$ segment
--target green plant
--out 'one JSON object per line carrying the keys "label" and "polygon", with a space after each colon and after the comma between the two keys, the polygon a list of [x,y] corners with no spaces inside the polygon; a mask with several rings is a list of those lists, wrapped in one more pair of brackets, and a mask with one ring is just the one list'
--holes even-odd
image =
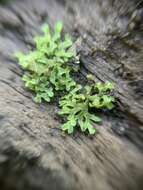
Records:
{"label": "green plant", "polygon": [[81,85],[77,85],[69,94],[64,96],[60,101],[61,111],[58,113],[63,116],[67,115],[67,122],[62,125],[62,129],[68,131],[68,133],[73,133],[75,126],[79,126],[83,132],[87,130],[88,130],[90,134],[95,134],[96,130],[93,126],[93,122],[97,123],[101,122],[101,118],[95,115],[92,109],[93,107],[95,112],[98,109],[104,109],[102,108],[112,109],[114,105],[113,106],[114,99],[110,94],[113,89],[113,84],[108,82],[104,84],[100,83],[98,83],[84,86],[83,88]]}
{"label": "green plant", "polygon": [[34,99],[35,101],[41,103],[42,99],[48,102],[49,102],[54,95],[55,91],[61,91],[63,90],[68,91],[73,87],[76,85],[75,81],[71,78],[70,73],[72,69],[73,68],[69,67],[67,63],[71,60],[71,59],[76,57],[76,53],[74,49],[70,47],[73,45],[71,38],[67,35],[66,34],[62,41],[62,37],[61,35],[62,27],[62,23],[58,22],[55,26],[53,34],[50,31],[48,25],[43,25],[42,30],[44,34],[43,36],[35,36],[34,41],[36,46],[35,50],[31,51],[27,54],[26,55],[22,53],[16,53],[16,57],[18,58],[19,62],[19,63],[26,72],[23,77],[23,81],[25,82],[25,86],[36,93],[36,95]]}
{"label": "green plant", "polygon": [[58,22],[55,26],[54,30],[55,31],[51,32],[48,25],[45,25],[42,27],[43,35],[34,37],[35,49],[31,51],[27,54],[20,53],[16,53],[16,57],[17,57],[21,66],[25,71],[22,79],[25,83],[25,86],[36,94],[34,98],[36,102],[40,103],[44,100],[49,103],[53,97],[60,91],[64,93],[64,96],[60,98],[59,104],[62,110],[58,113],[67,120],[62,126],[63,130],[69,133],[73,133],[75,126],[80,127],[82,132],[88,130],[90,134],[94,134],[96,130],[93,126],[93,122],[97,123],[101,122],[101,118],[95,115],[96,110],[105,109],[112,109],[113,107],[114,98],[111,96],[111,92],[113,89],[113,84],[108,82],[104,84],[100,83],[95,83],[92,75],[88,75],[87,77],[90,83],[84,86],[82,86],[76,83],[71,76],[71,72],[76,70],[68,64],[71,60],[77,60],[76,52],[71,39],[68,35],[63,36],[61,35],[62,29],[62,23]]}

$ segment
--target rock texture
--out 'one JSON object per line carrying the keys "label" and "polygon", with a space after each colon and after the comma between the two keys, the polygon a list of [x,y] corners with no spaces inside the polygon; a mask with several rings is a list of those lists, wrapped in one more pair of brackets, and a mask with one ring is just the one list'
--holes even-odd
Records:
{"label": "rock texture", "polygon": [[[116,190],[141,190],[143,186],[143,155],[142,151],[143,147],[143,39],[142,27],[143,11],[142,1],[106,0],[107,1],[95,0],[33,0],[12,0],[0,5],[0,186],[1,190],[71,190]],[[81,74],[84,75],[90,72],[94,74],[96,81],[104,81],[109,80],[114,82],[116,86],[115,95],[117,99],[117,108],[111,113],[101,113],[103,118],[103,122],[101,126],[97,126],[98,130],[98,134],[93,137],[77,132],[71,136],[63,134],[59,128],[60,122],[56,114],[58,108],[54,105],[43,104],[39,106],[32,101],[32,94],[25,89],[21,80],[22,71],[17,64],[13,57],[13,53],[17,51],[22,51],[27,52],[28,49],[33,47],[32,37],[36,34],[40,32],[40,27],[43,23],[48,22],[52,28],[57,19],[64,21],[64,31],[68,32],[78,41],[77,48],[81,58]]]}

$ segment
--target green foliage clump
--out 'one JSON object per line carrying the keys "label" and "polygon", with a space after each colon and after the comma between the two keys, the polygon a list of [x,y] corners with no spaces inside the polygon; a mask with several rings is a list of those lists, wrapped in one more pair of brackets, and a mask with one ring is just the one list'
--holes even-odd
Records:
{"label": "green foliage clump", "polygon": [[50,102],[51,99],[54,95],[55,91],[62,90],[70,91],[69,90],[76,84],[70,75],[72,68],[67,65],[69,64],[67,64],[69,60],[76,57],[76,53],[74,49],[70,48],[72,46],[72,42],[71,38],[67,35],[66,34],[62,41],[62,37],[61,34],[62,28],[62,23],[58,22],[55,26],[53,34],[52,35],[47,24],[42,27],[42,30],[44,34],[43,36],[37,36],[33,39],[36,45],[36,49],[32,51],[31,51],[27,54],[26,55],[22,53],[16,53],[16,57],[18,58],[19,62],[19,63],[26,72],[23,77],[24,83],[25,81],[25,86],[36,93],[35,100],[35,101],[41,103],[42,99],[48,102]]}
{"label": "green foliage clump", "polygon": [[113,85],[109,82],[103,84],[101,83],[94,83],[93,76],[88,74],[87,78],[90,82],[88,85],[82,86],[76,83],[71,76],[71,72],[75,69],[67,64],[72,60],[76,60],[77,58],[75,48],[73,48],[73,43],[71,39],[68,35],[63,36],[61,35],[62,29],[62,23],[58,22],[55,26],[54,30],[55,31],[51,32],[48,25],[45,25],[42,27],[43,35],[34,37],[35,49],[30,51],[28,54],[16,53],[16,57],[17,57],[21,66],[25,71],[25,72],[22,78],[25,83],[25,86],[36,94],[34,100],[39,103],[43,101],[50,102],[53,97],[60,91],[64,93],[64,96],[60,98],[59,104],[61,109],[59,113],[62,117],[66,119],[66,122],[62,125],[62,129],[70,134],[73,133],[75,126],[80,127],[81,131],[84,132],[87,130],[90,134],[94,134],[96,130],[93,126],[93,122],[97,123],[101,122],[101,118],[95,115],[95,111],[103,109],[112,109],[114,105],[113,106],[114,99],[111,95],[111,91],[113,90]]}
{"label": "green foliage clump", "polygon": [[108,82],[104,84],[100,83],[93,84],[82,87],[81,85],[77,85],[69,94],[64,96],[61,100],[60,102],[61,110],[59,114],[64,115],[62,116],[67,115],[67,121],[66,123],[62,125],[62,129],[68,131],[68,133],[73,133],[74,129],[74,127],[79,126],[82,132],[84,132],[88,130],[90,134],[95,134],[96,130],[93,126],[93,122],[97,123],[101,122],[101,118],[97,116],[93,113],[93,109],[91,112],[91,108],[94,108],[94,112],[98,109],[104,109],[102,108],[112,109],[114,105],[113,106],[114,99],[110,94],[110,93],[113,89],[113,84]]}

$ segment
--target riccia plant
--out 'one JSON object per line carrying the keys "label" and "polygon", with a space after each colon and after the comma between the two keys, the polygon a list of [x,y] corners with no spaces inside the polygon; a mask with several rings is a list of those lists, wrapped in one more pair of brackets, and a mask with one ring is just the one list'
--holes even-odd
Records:
{"label": "riccia plant", "polygon": [[40,104],[43,100],[49,103],[55,96],[60,95],[62,91],[63,96],[59,98],[59,106],[60,108],[59,115],[65,119],[65,123],[61,126],[62,130],[66,131],[70,134],[73,133],[76,127],[80,128],[82,132],[88,131],[90,135],[91,134],[95,134],[96,130],[93,124],[101,122],[101,118],[97,116],[97,110],[106,109],[111,109],[115,106],[113,104],[115,100],[111,93],[113,90],[113,84],[109,82],[105,83],[95,83],[92,75],[88,75],[87,78],[90,82],[83,86],[79,85],[71,76],[71,72],[75,69],[69,65],[69,61],[77,61],[78,59],[75,48],[73,48],[73,43],[69,35],[62,36],[62,23],[58,21],[54,28],[53,33],[49,28],[47,24],[42,27],[43,35],[34,37],[35,49],[30,51],[27,55],[20,52],[15,54],[16,58],[18,59],[19,63],[24,70],[25,71],[22,79],[24,82],[26,87],[31,90],[35,93],[34,101]]}
{"label": "riccia plant", "polygon": [[[74,129],[74,128],[79,126],[82,132],[85,132],[87,129],[90,134],[95,134],[96,130],[93,126],[94,123],[98,123],[101,122],[101,118],[99,117],[95,114],[97,110],[106,109],[111,109],[114,107],[113,103],[115,100],[113,99],[115,98],[110,95],[112,90],[113,90],[113,84],[108,82],[104,84],[100,83],[94,83],[89,86],[90,85],[87,85],[83,87],[81,85],[77,85],[69,94],[62,97],[60,103],[61,109],[62,110],[58,113],[63,116],[65,115],[67,116],[66,121],[67,122],[62,125],[62,129],[68,131],[68,133],[73,133]],[[95,108],[91,110],[91,108]]]}
{"label": "riccia plant", "polygon": [[34,100],[39,103],[43,100],[50,102],[51,98],[54,96],[55,92],[60,90],[60,91],[64,90],[68,91],[76,85],[75,81],[71,78],[70,73],[72,69],[73,68],[69,67],[67,63],[71,60],[71,59],[76,57],[76,52],[72,49],[70,49],[73,43],[72,44],[71,38],[67,35],[65,35],[62,41],[61,34],[62,28],[62,24],[63,23],[59,22],[55,25],[54,31],[55,32],[51,33],[48,25],[43,25],[42,30],[44,35],[40,36],[36,36],[34,39],[35,45],[35,50],[31,51],[27,54],[26,55],[22,53],[16,53],[16,57],[18,58],[19,62],[19,63],[26,72],[25,73],[22,79],[25,83],[25,86],[31,90],[35,92],[36,96],[35,96]]}

